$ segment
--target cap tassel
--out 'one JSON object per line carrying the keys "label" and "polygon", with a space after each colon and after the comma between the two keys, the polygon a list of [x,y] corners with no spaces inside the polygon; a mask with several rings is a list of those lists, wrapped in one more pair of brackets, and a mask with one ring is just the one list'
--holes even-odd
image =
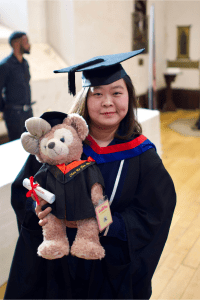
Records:
{"label": "cap tassel", "polygon": [[72,70],[70,72],[69,70],[68,77],[68,90],[71,95],[72,93],[74,97],[76,94],[75,78],[75,72],[76,71]]}

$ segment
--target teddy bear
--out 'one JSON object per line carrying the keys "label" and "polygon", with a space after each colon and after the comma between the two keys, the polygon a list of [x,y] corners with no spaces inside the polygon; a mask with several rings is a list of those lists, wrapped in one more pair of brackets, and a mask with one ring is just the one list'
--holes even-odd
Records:
{"label": "teddy bear", "polygon": [[[100,243],[99,236],[99,229],[95,213],[95,207],[102,203],[104,196],[104,183],[103,178],[99,169],[92,158],[85,160],[81,160],[81,156],[83,151],[83,142],[88,134],[88,127],[84,119],[77,114],[67,114],[62,123],[52,126],[44,118],[33,117],[26,120],[25,125],[27,131],[21,135],[21,140],[23,148],[32,155],[35,155],[39,162],[43,163],[40,169],[34,176],[34,181],[38,183],[41,187],[55,194],[55,202],[51,205],[52,211],[46,217],[49,221],[42,227],[43,235],[43,241],[38,248],[37,254],[42,257],[50,260],[60,258],[71,253],[71,255],[90,260],[101,259],[105,256],[105,251]],[[69,243],[66,232],[66,224],[71,221],[76,221],[77,227],[77,231],[75,239],[70,249]],[[44,114],[48,115],[48,111]]]}

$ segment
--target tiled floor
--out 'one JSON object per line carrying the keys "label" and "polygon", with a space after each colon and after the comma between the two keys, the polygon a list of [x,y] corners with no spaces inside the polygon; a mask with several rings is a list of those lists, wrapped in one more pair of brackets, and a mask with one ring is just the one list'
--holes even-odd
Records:
{"label": "tiled floor", "polygon": [[4,285],[0,287],[0,299],[3,299],[6,287],[6,282]]}
{"label": "tiled floor", "polygon": [[[165,166],[171,175],[174,182],[177,194],[177,204],[173,219],[171,228],[168,239],[159,263],[153,278],[153,293],[151,299],[200,299],[200,138],[194,137],[184,137],[168,128],[168,124],[179,118],[192,118],[196,119],[199,115],[199,111],[191,111],[179,110],[176,112],[171,112],[161,113],[161,135],[163,155],[163,161]],[[5,285],[0,288],[0,299],[4,297]]]}
{"label": "tiled floor", "polygon": [[163,148],[163,161],[165,166],[171,175],[174,182],[177,194],[177,205],[175,211],[169,236],[158,266],[153,278],[153,293],[151,299],[200,299],[200,138],[194,137],[184,137],[168,128],[168,124],[179,118],[198,118],[199,111],[186,111],[180,110],[176,112],[167,112],[161,114],[161,136]]}

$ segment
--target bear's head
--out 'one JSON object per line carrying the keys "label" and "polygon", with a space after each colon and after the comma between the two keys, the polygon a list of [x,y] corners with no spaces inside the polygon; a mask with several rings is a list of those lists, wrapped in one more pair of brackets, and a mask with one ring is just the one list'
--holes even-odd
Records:
{"label": "bear's head", "polygon": [[25,125],[28,132],[24,132],[21,136],[21,141],[24,149],[28,152],[36,156],[37,159],[41,162],[51,164],[49,165],[67,164],[75,160],[80,160],[83,150],[82,142],[88,134],[88,127],[85,121],[82,117],[77,114],[69,114],[63,121],[63,123],[56,125],[52,127],[47,121],[41,118],[33,117],[26,120]]}

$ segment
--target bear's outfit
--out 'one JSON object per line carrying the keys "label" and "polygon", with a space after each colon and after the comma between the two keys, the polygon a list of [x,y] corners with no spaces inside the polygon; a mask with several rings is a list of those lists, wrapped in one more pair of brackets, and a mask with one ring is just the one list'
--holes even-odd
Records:
{"label": "bear's outfit", "polygon": [[[100,241],[106,252],[105,259],[94,261],[89,261],[68,255],[60,259],[50,261],[37,256],[37,248],[42,241],[42,229],[38,224],[38,219],[32,208],[26,209],[26,192],[22,185],[22,181],[25,177],[29,177],[37,172],[41,166],[32,155],[28,157],[27,161],[12,186],[12,204],[16,213],[23,224],[17,244],[11,268],[4,299],[149,299],[151,295],[151,280],[157,265],[167,238],[176,202],[176,196],[174,186],[171,178],[151,143],[141,135],[127,141],[114,139],[109,146],[101,148],[90,138],[91,146],[85,145],[82,160],[90,156],[96,161],[104,179],[105,185],[105,194],[110,198],[121,161],[125,160],[114,199],[111,206],[113,221],[106,236],[101,235]],[[77,230],[72,228],[66,228],[70,246],[74,240]]]}
{"label": "bear's outfit", "polygon": [[[67,165],[69,171],[65,174],[56,166],[45,164],[41,167],[39,171],[34,175],[34,180],[40,184],[40,186],[54,194],[56,199],[54,203],[50,205],[48,204],[43,207],[44,210],[49,205],[52,209],[51,213],[55,215],[58,219],[65,219],[65,218],[69,221],[74,221],[94,217],[96,216],[94,206],[91,200],[91,192],[92,186],[96,183],[100,183],[104,188],[104,183],[103,178],[99,169],[95,163],[95,161],[91,161],[85,160],[80,163],[77,167],[73,167],[74,163]],[[72,165],[72,169],[70,171],[70,165]],[[63,197],[65,198],[65,202],[63,201]]]}

